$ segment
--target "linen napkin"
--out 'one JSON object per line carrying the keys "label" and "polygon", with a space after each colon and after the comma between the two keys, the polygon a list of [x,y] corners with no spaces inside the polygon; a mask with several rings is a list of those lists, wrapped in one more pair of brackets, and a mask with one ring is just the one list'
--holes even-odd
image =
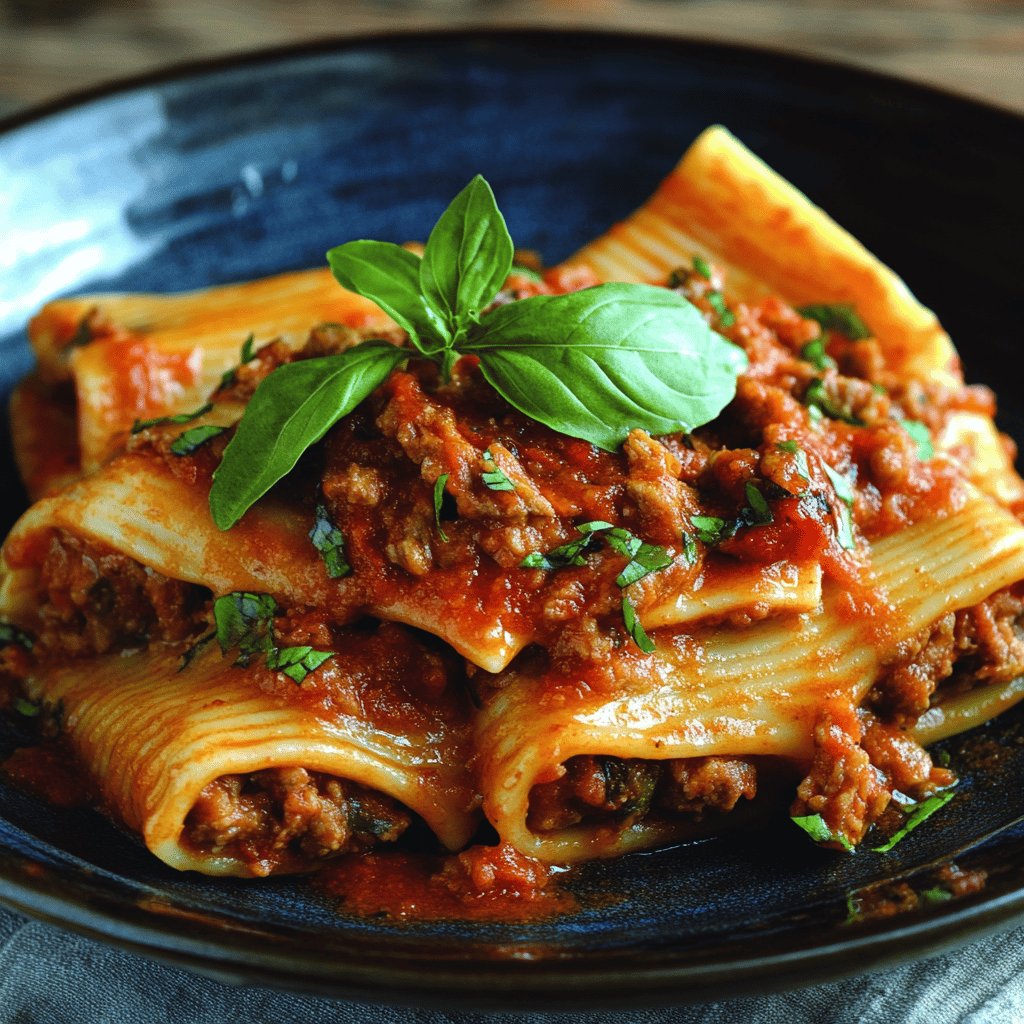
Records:
{"label": "linen napkin", "polygon": [[1024,1020],[1024,928],[993,936],[933,959],[918,961],[892,970],[765,997],[749,997],[665,1010],[571,1014],[445,1012],[365,1005],[297,995],[255,987],[232,987],[110,947],[0,909],[0,1024],[294,1024],[550,1024],[739,1024],[955,1024],[1012,1024]]}

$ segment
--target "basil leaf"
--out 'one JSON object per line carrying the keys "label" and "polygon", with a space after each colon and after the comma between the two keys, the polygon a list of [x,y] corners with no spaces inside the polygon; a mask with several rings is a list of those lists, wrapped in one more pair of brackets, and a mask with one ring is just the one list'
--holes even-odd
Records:
{"label": "basil leaf", "polygon": [[805,392],[803,401],[812,411],[816,409],[829,417],[857,426],[863,426],[863,421],[853,414],[852,410],[842,405],[828,394],[824,386],[824,381],[820,378],[815,378],[810,384]]}
{"label": "basil leaf", "polygon": [[712,270],[708,261],[700,256],[694,256],[693,261],[694,270],[702,277],[708,280],[712,279]]}
{"label": "basil leaf", "polygon": [[902,426],[916,443],[918,456],[921,461],[926,461],[934,457],[935,451],[930,432],[927,426],[919,421],[907,419],[900,420]]}
{"label": "basil leaf", "polygon": [[741,517],[745,525],[750,526],[771,524],[774,519],[770,506],[758,487],[754,482],[748,481],[745,485],[745,494],[748,505],[742,510]]}
{"label": "basil leaf", "polygon": [[409,352],[381,341],[368,341],[336,355],[289,363],[277,368],[259,384],[214,475],[209,504],[215,524],[222,530],[229,529],[262,496],[294,467],[304,450],[321,439],[332,426],[384,382],[393,370],[409,356]]}
{"label": "basil leaf", "polygon": [[333,248],[326,254],[333,276],[342,286],[374,302],[406,331],[414,345],[422,351],[450,344],[450,332],[442,319],[425,301],[420,284],[420,258],[402,247],[391,243],[358,239]]}
{"label": "basil leaf", "polygon": [[34,642],[32,637],[27,633],[14,625],[0,621],[0,648],[12,645],[16,645],[20,646],[26,650],[32,650]]}
{"label": "basil leaf", "polygon": [[672,560],[664,547],[653,545],[646,542],[641,542],[631,556],[631,560],[616,578],[616,583],[620,588],[624,588],[638,581],[651,573],[665,569],[672,565]]}
{"label": "basil leaf", "polygon": [[435,519],[438,531],[442,541],[446,543],[449,541],[443,527],[440,519],[446,483],[451,475],[446,473],[441,475],[436,479],[433,490],[433,500]]}
{"label": "basil leaf", "polygon": [[269,594],[238,591],[216,598],[213,607],[217,639],[223,654],[236,647],[240,655],[234,664],[246,666],[254,654],[271,651],[274,647],[272,636],[273,619],[278,607],[273,597]]}
{"label": "basil leaf", "polygon": [[802,829],[816,842],[838,842],[846,852],[853,852],[854,847],[847,837],[841,833],[833,833],[820,814],[791,817],[792,822]]}
{"label": "basil leaf", "polygon": [[344,557],[344,538],[342,532],[335,526],[325,506],[318,503],[315,508],[314,524],[308,535],[315,549],[320,553],[326,568],[328,577],[334,579],[343,577],[351,573],[351,567]]}
{"label": "basil leaf", "polygon": [[524,568],[556,569],[571,566],[581,566],[585,564],[585,555],[596,542],[595,533],[613,529],[612,524],[596,520],[575,526],[577,530],[583,536],[556,548],[546,554],[539,552],[533,552],[527,555],[519,565]]}
{"label": "basil leaf", "polygon": [[655,649],[655,644],[648,635],[637,617],[635,607],[625,594],[622,599],[622,611],[623,621],[629,634],[640,650],[647,654],[652,653]]}
{"label": "basil leaf", "polygon": [[584,439],[608,451],[615,451],[634,427],[655,435],[688,432],[714,418],[734,396],[737,375],[747,362],[744,352],[712,331],[696,308],[674,292],[648,285],[607,284],[564,295],[531,297],[500,307],[488,315],[460,351],[478,355],[484,377],[509,403],[528,416],[560,432]]}
{"label": "basil leaf", "polygon": [[212,403],[208,403],[191,413],[183,413],[146,420],[135,420],[131,428],[131,434],[135,435],[145,429],[155,426],[169,424],[182,424],[192,421],[209,412],[213,409]]}
{"label": "basil leaf", "polygon": [[275,647],[266,654],[265,663],[268,669],[282,672],[295,682],[301,684],[308,675],[329,659],[335,656],[334,652],[318,651],[307,645],[280,649]]}
{"label": "basil leaf", "polygon": [[[255,346],[255,335],[251,332],[241,346],[239,366],[247,364],[257,357],[258,352]],[[227,369],[222,375],[219,384],[219,388],[224,388],[230,386],[236,379],[238,366]]]}
{"label": "basil leaf", "polygon": [[179,663],[178,672],[184,671],[192,662],[206,647],[209,643],[217,637],[217,632],[214,630],[201,637],[192,644],[183,654]]}
{"label": "basil leaf", "polygon": [[682,545],[682,554],[687,565],[691,566],[695,565],[698,559],[698,551],[694,539],[688,532],[683,531],[681,535]]}
{"label": "basil leaf", "polygon": [[76,329],[76,332],[67,344],[67,348],[79,347],[83,347],[89,344],[94,340],[94,336],[91,325],[91,318],[97,311],[95,308],[81,318]]}
{"label": "basil leaf", "polygon": [[713,516],[693,515],[689,519],[696,532],[697,538],[707,545],[714,546],[731,537],[736,533],[738,526],[736,522]]}
{"label": "basil leaf", "polygon": [[953,898],[951,892],[939,886],[935,886],[926,890],[921,891],[918,895],[919,900],[922,905],[928,906],[935,905],[947,902]]}
{"label": "basil leaf", "polygon": [[796,308],[801,316],[817,321],[825,330],[831,330],[843,335],[851,340],[860,340],[872,337],[872,332],[856,312],[853,304],[844,303],[812,304]]}
{"label": "basil leaf", "polygon": [[838,498],[848,506],[852,507],[855,500],[855,495],[851,479],[846,475],[838,472],[825,462],[821,462],[822,467],[833,487]]}
{"label": "basil leaf", "polygon": [[820,371],[836,367],[836,363],[825,351],[824,336],[819,336],[803,346],[800,351],[800,358],[809,362]]}
{"label": "basil leaf", "polygon": [[23,717],[32,718],[38,717],[42,710],[41,705],[28,700],[23,697],[19,696],[14,698],[12,705],[15,712]]}
{"label": "basil leaf", "polygon": [[543,283],[544,280],[542,275],[536,271],[530,268],[517,263],[513,263],[509,273],[512,275],[526,278],[526,279],[536,283]]}
{"label": "basil leaf", "polygon": [[781,442],[776,445],[777,449],[795,456],[795,467],[799,475],[803,478],[806,483],[810,484],[810,471],[806,454],[795,440],[788,440],[790,441]]}
{"label": "basil leaf", "polygon": [[497,491],[515,491],[515,486],[505,473],[496,465],[489,449],[484,452],[483,457],[484,464],[492,466],[490,470],[485,469],[482,475],[482,481],[489,489]]}
{"label": "basil leaf", "polygon": [[215,437],[225,432],[227,428],[223,426],[203,425],[183,432],[170,446],[171,453],[179,457],[190,455]]}
{"label": "basil leaf", "polygon": [[937,811],[946,805],[956,795],[952,789],[948,789],[917,804],[901,828],[882,845],[877,847],[873,847],[873,852],[883,853],[892,850],[900,841]]}
{"label": "basil leaf", "polygon": [[451,336],[456,337],[478,321],[479,316],[503,285],[512,266],[514,246],[489,184],[477,174],[454,199],[436,223],[428,238],[419,268],[419,287],[428,305],[441,316]]}
{"label": "basil leaf", "polygon": [[728,328],[734,325],[736,320],[734,313],[727,305],[721,292],[717,291],[709,291],[705,297],[718,317],[720,327],[724,328]]}

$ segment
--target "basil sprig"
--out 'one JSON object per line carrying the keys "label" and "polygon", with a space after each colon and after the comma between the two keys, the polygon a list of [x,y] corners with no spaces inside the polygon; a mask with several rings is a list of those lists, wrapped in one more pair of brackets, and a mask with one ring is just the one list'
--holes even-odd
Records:
{"label": "basil sprig", "polygon": [[398,349],[378,341],[365,342],[340,354],[292,363],[276,369],[259,385],[215,474],[209,502],[214,521],[222,529],[231,528],[252,504],[293,468],[302,453],[376,388],[402,362],[413,357],[436,361],[445,380],[460,355],[476,355],[485,379],[512,407],[556,430],[613,452],[635,427],[656,435],[691,431],[717,416],[734,395],[737,376],[747,363],[743,351],[712,331],[698,310],[679,294],[647,285],[607,284],[564,295],[529,297],[486,312],[512,268],[513,244],[489,185],[478,175],[459,193],[431,231],[422,258],[392,243],[362,240],[345,243],[326,254],[338,283],[376,303],[408,333],[412,349]]}

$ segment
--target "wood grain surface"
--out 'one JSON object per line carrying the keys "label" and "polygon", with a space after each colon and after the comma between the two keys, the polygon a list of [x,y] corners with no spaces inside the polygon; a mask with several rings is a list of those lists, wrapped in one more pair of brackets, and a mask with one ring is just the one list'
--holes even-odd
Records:
{"label": "wood grain surface", "polygon": [[686,34],[694,37],[761,44],[865,66],[936,85],[1024,112],[1024,2],[1017,0],[711,0],[427,0],[400,2],[391,0],[0,0],[0,115],[14,112],[84,87],[193,59],[336,35],[439,25],[525,25],[591,26]]}

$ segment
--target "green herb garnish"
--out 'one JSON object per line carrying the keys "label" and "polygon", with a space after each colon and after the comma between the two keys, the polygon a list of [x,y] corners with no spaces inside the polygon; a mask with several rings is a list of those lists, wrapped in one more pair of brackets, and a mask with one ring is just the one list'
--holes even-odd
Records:
{"label": "green herb garnish", "polygon": [[315,549],[320,553],[329,577],[333,579],[344,577],[351,572],[351,567],[344,557],[344,538],[342,532],[335,526],[325,505],[317,503],[315,510],[314,524],[308,535]]}
{"label": "green herb garnish", "polygon": [[[255,347],[255,336],[251,332],[241,346],[240,355],[240,361],[239,365],[244,365],[252,361],[258,353]],[[223,373],[220,381],[219,388],[224,388],[230,386],[236,379],[238,366],[228,369]]]}
{"label": "green herb garnish", "polygon": [[749,480],[745,485],[745,493],[747,505],[740,514],[744,524],[748,526],[765,525],[773,522],[774,517],[769,504],[756,484]]}
{"label": "green herb garnish", "polygon": [[34,642],[32,637],[27,633],[19,628],[9,623],[0,622],[0,648],[12,645],[20,646],[26,650],[32,650]]}
{"label": "green herb garnish", "polygon": [[801,828],[813,840],[818,843],[831,842],[837,842],[846,852],[853,852],[854,846],[843,833],[834,833],[829,827],[820,814],[804,816],[795,816],[791,818],[794,824]]}
{"label": "green herb garnish", "polygon": [[229,593],[215,599],[213,607],[217,639],[223,654],[237,647],[239,654],[235,665],[247,666],[254,655],[271,651],[273,647],[273,620],[279,606],[270,594],[238,591]]}
{"label": "green herb garnish", "polygon": [[622,614],[624,624],[630,636],[642,652],[649,654],[655,650],[655,645],[644,629],[637,616],[635,608],[628,596],[623,595],[622,602]]}
{"label": "green herb garnish", "polygon": [[183,432],[170,446],[171,453],[177,456],[186,456],[192,454],[207,442],[225,432],[227,428],[223,426],[203,425]]}
{"label": "green herb garnish", "polygon": [[685,530],[681,532],[682,550],[682,555],[687,565],[691,566],[695,565],[698,559],[698,550],[696,544],[692,535]]}
{"label": "green herb garnish", "polygon": [[596,542],[595,534],[613,529],[612,524],[596,520],[575,526],[581,536],[546,553],[534,552],[527,555],[520,564],[521,568],[556,569],[572,566],[581,566],[585,564],[585,556]]}
{"label": "green herb garnish", "polygon": [[697,537],[701,542],[710,546],[717,545],[734,535],[738,528],[738,523],[733,520],[727,520],[719,517],[700,515],[692,515],[689,520],[696,532]]}
{"label": "green herb garnish", "polygon": [[482,475],[482,481],[489,489],[497,491],[515,491],[515,486],[506,474],[497,466],[489,449],[484,452],[483,457],[484,464],[493,468],[485,469]]}
{"label": "green herb garnish", "polygon": [[435,481],[433,489],[433,501],[435,520],[439,535],[442,541],[447,543],[449,539],[443,528],[441,520],[441,514],[445,491],[445,487],[449,478],[450,474],[445,473],[440,475]]}
{"label": "green herb garnish", "polygon": [[301,684],[309,673],[314,671],[325,662],[335,656],[334,652],[317,651],[310,646],[298,646],[285,648],[275,648],[266,653],[265,664],[268,669],[282,672],[295,682]]}
{"label": "green herb garnish", "polygon": [[212,403],[208,403],[190,413],[183,413],[146,420],[135,420],[131,428],[131,434],[136,434],[146,429],[156,426],[174,424],[183,424],[194,420],[211,411],[213,407]]}
{"label": "green herb garnish", "polygon": [[604,538],[612,548],[630,560],[616,578],[616,583],[620,588],[624,588],[638,581],[653,572],[660,571],[672,565],[672,559],[664,547],[650,544],[641,540],[622,528],[614,528],[604,533]]}
{"label": "green herb garnish", "polygon": [[902,426],[916,443],[918,458],[922,461],[926,461],[932,458],[935,453],[934,446],[929,429],[923,422],[909,419],[900,420]]}
{"label": "green herb garnish", "polygon": [[728,328],[734,325],[736,319],[734,314],[726,303],[723,294],[717,290],[708,292],[705,297],[718,317],[719,321],[719,326],[723,328]]}
{"label": "green herb garnish", "polygon": [[801,316],[817,321],[823,329],[834,331],[854,341],[872,337],[872,332],[856,312],[852,304],[836,303],[832,304],[812,304],[796,308]]}
{"label": "green herb garnish", "polygon": [[714,418],[734,396],[737,375],[747,363],[743,351],[712,331],[698,310],[679,294],[654,286],[614,283],[567,294],[533,296],[485,312],[507,277],[512,264],[512,242],[488,183],[478,175],[453,201],[430,233],[422,258],[396,245],[372,241],[352,241],[331,250],[327,259],[339,284],[375,302],[408,332],[412,349],[397,349],[382,342],[368,341],[336,355],[291,363],[274,370],[257,388],[214,476],[209,503],[215,524],[227,530],[278,480],[292,470],[301,455],[407,359],[428,359],[438,364],[445,379],[460,355],[477,355],[484,378],[514,408],[553,429],[613,452],[635,427],[656,435],[688,432]]}
{"label": "green herb garnish", "polygon": [[33,702],[23,697],[19,696],[14,698],[12,705],[15,712],[23,717],[32,718],[38,717],[41,714],[42,708],[40,704]]}
{"label": "green herb garnish", "polygon": [[855,426],[862,426],[863,422],[847,407],[841,404],[830,396],[825,389],[824,382],[821,378],[815,378],[807,388],[803,401],[811,413],[816,409],[819,413]]}
{"label": "green herb garnish", "polygon": [[800,358],[809,362],[820,371],[836,367],[836,362],[825,352],[824,336],[819,336],[803,346],[800,351]]}
{"label": "green herb garnish", "polygon": [[954,791],[950,788],[916,804],[900,829],[883,844],[873,848],[873,852],[885,853],[891,850],[912,831],[949,802],[955,795]]}
{"label": "green herb garnish", "polygon": [[693,268],[700,276],[710,281],[712,278],[712,269],[710,263],[704,258],[698,255],[693,257]]}
{"label": "green herb garnish", "polygon": [[795,439],[777,443],[777,449],[786,453],[794,455],[795,467],[798,473],[808,485],[810,482],[810,470],[806,454]]}
{"label": "green herb garnish", "polygon": [[950,901],[953,897],[949,891],[939,886],[937,886],[921,891],[918,895],[920,903],[925,906],[929,906],[936,905]]}

